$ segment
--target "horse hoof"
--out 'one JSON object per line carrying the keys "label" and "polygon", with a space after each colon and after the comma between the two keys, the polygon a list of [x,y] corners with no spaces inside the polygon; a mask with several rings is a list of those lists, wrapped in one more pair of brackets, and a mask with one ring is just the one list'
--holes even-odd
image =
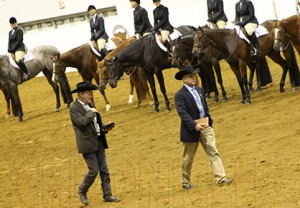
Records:
{"label": "horse hoof", "polygon": [[218,103],[219,101],[218,97],[217,99],[216,97],[214,100],[214,103]]}
{"label": "horse hoof", "polygon": [[60,108],[57,108],[56,107],[55,112],[59,112],[60,110]]}
{"label": "horse hoof", "polygon": [[111,107],[108,103],[106,106],[106,111],[110,111]]}
{"label": "horse hoof", "polygon": [[257,88],[256,91],[257,92],[261,92],[262,91],[261,88]]}
{"label": "horse hoof", "polygon": [[280,91],[282,93],[286,92],[285,91],[285,89],[281,88]]}
{"label": "horse hoof", "polygon": [[296,92],[296,88],[294,87],[292,87],[292,92]]}
{"label": "horse hoof", "polygon": [[166,112],[170,112],[172,110],[170,108],[166,108],[165,111]]}
{"label": "horse hoof", "polygon": [[24,120],[21,118],[19,118],[18,121],[21,122]]}

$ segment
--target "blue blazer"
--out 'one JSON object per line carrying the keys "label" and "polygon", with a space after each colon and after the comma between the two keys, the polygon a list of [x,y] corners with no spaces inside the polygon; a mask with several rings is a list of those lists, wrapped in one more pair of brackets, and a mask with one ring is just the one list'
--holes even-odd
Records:
{"label": "blue blazer", "polygon": [[101,38],[107,40],[108,40],[108,36],[105,29],[105,25],[103,17],[96,15],[95,22],[94,22],[92,17],[90,20],[90,26],[91,32],[91,36],[94,36],[96,40],[100,39]]}
{"label": "blue blazer", "polygon": [[[196,123],[197,122],[193,121],[200,118],[200,113],[196,103],[193,97],[189,91],[184,85],[180,90],[178,90],[174,97],[176,109],[181,119],[180,134],[180,141],[183,142],[199,142],[200,136],[200,132],[195,130]],[[201,88],[196,86],[196,89],[199,94],[200,97],[204,108],[205,114],[209,119],[209,125],[212,126],[213,121],[209,113],[209,109],[206,102],[204,90]]]}

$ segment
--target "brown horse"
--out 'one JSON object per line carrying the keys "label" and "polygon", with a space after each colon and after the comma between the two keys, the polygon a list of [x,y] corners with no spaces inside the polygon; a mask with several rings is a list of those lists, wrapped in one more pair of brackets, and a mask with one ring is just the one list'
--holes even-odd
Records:
{"label": "brown horse", "polygon": [[[274,25],[275,30],[276,34],[276,37],[274,42],[274,46],[275,50],[279,50],[283,48],[285,48],[285,43],[284,34],[291,40],[293,44],[299,55],[300,55],[300,15],[294,15],[280,21],[276,21]],[[279,33],[285,33],[283,34],[279,35],[281,34]]]}
{"label": "brown horse", "polygon": [[[259,42],[261,50],[261,55],[254,57],[250,56],[250,45],[245,41],[240,38],[235,29],[203,29],[195,33],[194,40],[194,45],[193,52],[197,53],[211,45],[215,47],[220,50],[236,76],[241,90],[242,96],[241,103],[250,103],[250,96],[249,89],[247,83],[247,64],[251,63],[254,58],[257,64],[257,69],[260,69],[261,61],[261,57],[268,55],[274,62],[278,64],[282,67],[283,71],[280,83],[280,91],[284,93],[284,85],[286,76],[288,69],[288,65],[286,61],[280,56],[280,53],[276,52],[273,48],[273,34],[269,33],[263,36],[259,37]],[[295,84],[292,79],[292,85],[294,88]],[[260,84],[258,81],[258,88],[260,88]],[[257,73],[258,76],[261,73]],[[260,80],[260,77],[257,78]]]}
{"label": "brown horse", "polygon": [[[132,103],[133,94],[134,88],[135,87],[137,95],[138,102],[137,103],[137,107],[139,107],[142,101],[143,100],[148,99],[152,104],[152,99],[144,72],[141,67],[137,66],[133,66],[135,67],[129,67],[125,69],[125,73],[129,76],[131,86],[129,99],[127,103]],[[104,59],[98,63],[97,70],[97,74],[99,74],[99,81],[100,79],[99,87],[100,89],[105,90],[106,86],[108,82],[109,76],[107,68],[109,63],[113,57],[117,56],[124,48],[133,42],[137,40],[135,36],[132,37],[127,39],[121,44],[116,48],[106,55]]]}
{"label": "brown horse", "polygon": [[[89,44],[87,43],[72,49],[62,54],[61,55],[60,60],[62,61],[61,65],[56,67],[61,71],[65,71],[66,67],[72,67],[77,69],[79,73],[82,77],[83,81],[88,81],[92,82],[93,79],[99,86],[99,77],[96,71],[97,71],[97,66],[98,64],[102,59],[95,54],[91,49]],[[103,95],[106,105],[106,111],[110,110],[110,105],[108,100],[103,89],[99,89],[101,94]],[[116,45],[117,45],[121,44],[124,40],[122,38],[113,36],[115,37],[111,38]]]}

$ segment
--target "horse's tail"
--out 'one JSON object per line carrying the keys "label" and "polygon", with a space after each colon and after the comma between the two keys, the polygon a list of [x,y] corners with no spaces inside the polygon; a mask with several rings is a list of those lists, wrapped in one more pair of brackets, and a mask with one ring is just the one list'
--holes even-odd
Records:
{"label": "horse's tail", "polygon": [[300,84],[300,75],[298,65],[296,59],[295,53],[293,47],[289,47],[290,52],[291,64],[291,68],[289,70],[290,74],[289,72],[290,80],[294,80],[291,78],[294,78],[295,84],[295,86],[299,86]]}
{"label": "horse's tail", "polygon": [[261,69],[262,70],[259,70],[260,75],[261,79],[261,86],[266,86],[268,84],[272,83],[272,78],[269,67],[268,63],[265,56],[264,56],[260,59]]}

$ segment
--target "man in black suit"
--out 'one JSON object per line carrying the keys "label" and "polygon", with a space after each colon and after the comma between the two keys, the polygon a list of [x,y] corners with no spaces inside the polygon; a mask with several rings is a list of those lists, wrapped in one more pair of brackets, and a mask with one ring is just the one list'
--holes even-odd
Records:
{"label": "man in black suit", "polygon": [[77,89],[73,90],[72,93],[77,93],[78,97],[74,103],[70,107],[70,116],[75,133],[78,152],[82,154],[89,170],[80,185],[78,190],[79,198],[84,205],[88,205],[89,203],[87,196],[87,192],[92,185],[98,174],[100,175],[104,201],[107,202],[117,202],[121,200],[112,196],[110,181],[110,176],[106,159],[105,150],[108,146],[105,134],[114,127],[114,122],[107,125],[103,124],[99,113],[92,102],[93,95],[92,91],[99,88],[89,82],[81,82],[77,84]]}
{"label": "man in black suit", "polygon": [[182,175],[182,187],[187,190],[192,188],[191,181],[190,179],[193,160],[200,142],[210,161],[216,183],[219,185],[223,185],[230,184],[233,180],[225,177],[225,173],[223,165],[217,149],[215,145],[215,135],[212,127],[213,121],[210,115],[208,106],[206,102],[204,90],[196,85],[198,70],[194,70],[194,69],[190,64],[175,74],[175,78],[178,80],[182,80],[184,85],[175,95],[175,103],[176,109],[181,119],[180,140],[183,144],[183,152]]}
{"label": "man in black suit", "polygon": [[108,36],[105,29],[105,25],[103,17],[97,15],[97,11],[94,5],[90,5],[87,10],[90,16],[90,21],[91,37],[90,41],[96,41],[97,43],[98,49],[100,52],[102,57],[103,57],[107,54],[104,52],[105,44],[108,40]]}

